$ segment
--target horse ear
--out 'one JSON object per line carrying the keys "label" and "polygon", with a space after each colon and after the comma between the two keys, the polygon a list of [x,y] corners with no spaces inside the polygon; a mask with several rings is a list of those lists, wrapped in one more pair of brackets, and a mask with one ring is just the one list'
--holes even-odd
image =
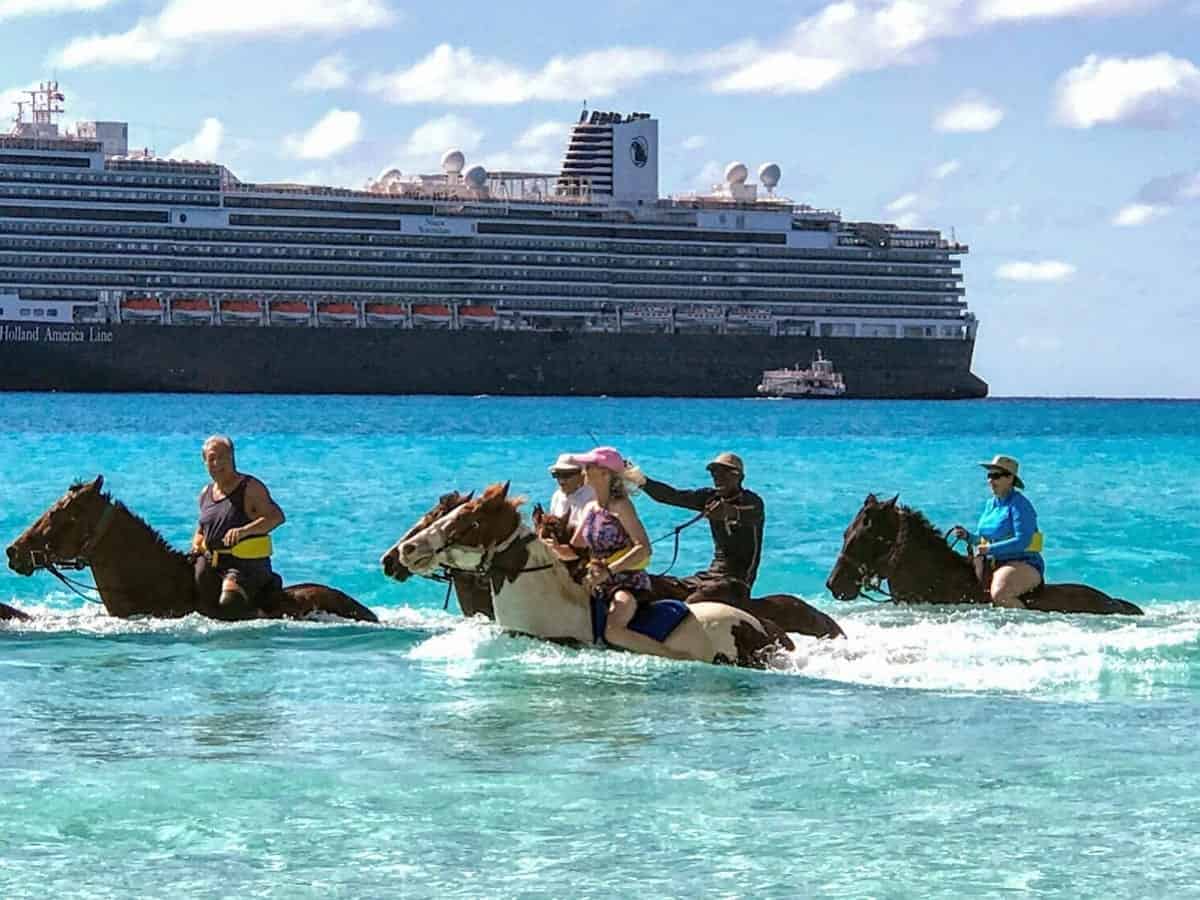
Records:
{"label": "horse ear", "polygon": [[876,506],[878,502],[876,495],[873,493],[869,493],[866,498],[864,502],[864,506],[871,507]]}
{"label": "horse ear", "polygon": [[886,507],[895,508],[898,502],[899,494],[896,494],[894,497],[882,504]]}
{"label": "horse ear", "polygon": [[91,485],[91,489],[96,492],[99,493],[103,485],[104,476],[101,474],[99,474]]}
{"label": "horse ear", "polygon": [[505,482],[499,496],[500,499],[506,499],[511,485],[511,480]]}
{"label": "horse ear", "polygon": [[476,490],[472,490],[465,495],[460,495],[460,504],[470,502],[473,498]]}

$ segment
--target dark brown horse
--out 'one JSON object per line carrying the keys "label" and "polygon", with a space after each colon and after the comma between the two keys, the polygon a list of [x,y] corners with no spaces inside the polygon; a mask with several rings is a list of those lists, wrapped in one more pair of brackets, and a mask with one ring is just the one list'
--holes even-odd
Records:
{"label": "dark brown horse", "polygon": [[[219,604],[219,576],[210,570],[204,583],[196,584],[192,559],[172,548],[157,532],[123,505],[102,491],[103,476],[92,482],[72,485],[66,494],[46,510],[6,551],[11,570],[27,576],[42,568],[56,574],[60,568],[91,568],[102,603],[110,614],[122,618],[133,616],[178,617],[197,612],[215,618],[226,618]],[[378,621],[373,612],[341,591],[318,584],[300,584],[268,590],[258,601],[257,618],[300,618],[318,612],[361,621]]]}
{"label": "dark brown horse", "polygon": [[11,620],[29,620],[31,617],[27,614],[17,609],[6,604],[0,603],[0,621]]}
{"label": "dark brown horse", "polygon": [[[843,631],[833,618],[806,603],[797,596],[785,594],[773,594],[758,598],[748,599],[723,596],[705,596],[698,598],[678,579],[664,575],[650,575],[651,593],[658,599],[697,600],[725,603],[773,624],[786,632],[822,638],[846,637]],[[570,538],[568,524],[559,517],[546,514],[538,505],[533,512],[534,529],[539,537],[547,536],[561,544],[569,544]],[[584,559],[572,573],[579,580],[587,563]],[[587,551],[577,550],[583,557]]]}
{"label": "dark brown horse", "polygon": [[[385,575],[401,583],[409,579],[413,573],[400,561],[400,547],[407,538],[424,529],[453,510],[473,499],[474,491],[464,494],[454,491],[441,496],[436,504],[432,507],[381,557],[380,562]],[[463,615],[469,617],[479,614],[495,620],[491,587],[485,575],[471,572],[455,571],[449,575]]]}
{"label": "dark brown horse", "polygon": [[[859,512],[845,532],[843,547],[826,583],[836,600],[852,600],[864,591],[881,590],[881,582],[887,581],[889,595],[894,602],[948,604],[991,604],[990,596],[976,573],[972,559],[951,549],[944,536],[919,511],[898,504],[898,496],[883,502],[869,494]],[[1045,584],[1022,598],[1027,608],[1047,612],[1142,615],[1140,607],[1082,584]]]}

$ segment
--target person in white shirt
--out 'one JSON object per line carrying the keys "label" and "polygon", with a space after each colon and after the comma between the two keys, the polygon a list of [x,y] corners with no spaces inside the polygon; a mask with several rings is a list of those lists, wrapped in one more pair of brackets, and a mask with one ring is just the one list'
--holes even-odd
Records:
{"label": "person in white shirt", "polygon": [[557,488],[551,499],[549,514],[566,519],[572,534],[578,526],[585,507],[596,498],[594,490],[585,483],[582,468],[571,460],[569,454],[562,454],[549,468],[550,473],[557,483]]}

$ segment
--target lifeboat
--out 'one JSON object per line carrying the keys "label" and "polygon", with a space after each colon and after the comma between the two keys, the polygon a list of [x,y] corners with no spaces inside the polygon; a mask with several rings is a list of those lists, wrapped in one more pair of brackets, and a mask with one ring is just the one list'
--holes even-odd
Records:
{"label": "lifeboat", "polygon": [[448,305],[413,305],[413,314],[414,318],[419,317],[442,319],[448,319],[452,313]]}
{"label": "lifeboat", "polygon": [[126,297],[121,304],[121,317],[127,321],[160,321],[162,314],[162,303],[154,297]]}
{"label": "lifeboat", "polygon": [[355,324],[358,319],[358,310],[355,304],[347,302],[327,302],[318,305],[318,314],[320,318],[333,324]]}
{"label": "lifeboat", "polygon": [[183,298],[172,301],[172,311],[187,312],[200,312],[209,313],[212,309],[212,305],[210,301],[206,299],[192,298]]}
{"label": "lifeboat", "polygon": [[403,304],[393,303],[368,303],[366,307],[366,314],[369,321],[376,324],[395,325],[403,324],[407,319],[407,312]]}
{"label": "lifeboat", "polygon": [[461,307],[459,311],[460,318],[484,319],[490,321],[495,319],[497,315],[496,311],[493,306],[481,305],[467,305]]}

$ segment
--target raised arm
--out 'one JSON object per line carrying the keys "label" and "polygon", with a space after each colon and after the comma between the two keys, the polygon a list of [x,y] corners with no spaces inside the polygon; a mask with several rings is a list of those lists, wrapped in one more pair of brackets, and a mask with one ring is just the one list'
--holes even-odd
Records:
{"label": "raised arm", "polygon": [[664,504],[697,511],[703,510],[716,494],[715,488],[707,488],[692,490],[679,490],[667,484],[647,477],[642,487],[646,494],[656,501]]}

